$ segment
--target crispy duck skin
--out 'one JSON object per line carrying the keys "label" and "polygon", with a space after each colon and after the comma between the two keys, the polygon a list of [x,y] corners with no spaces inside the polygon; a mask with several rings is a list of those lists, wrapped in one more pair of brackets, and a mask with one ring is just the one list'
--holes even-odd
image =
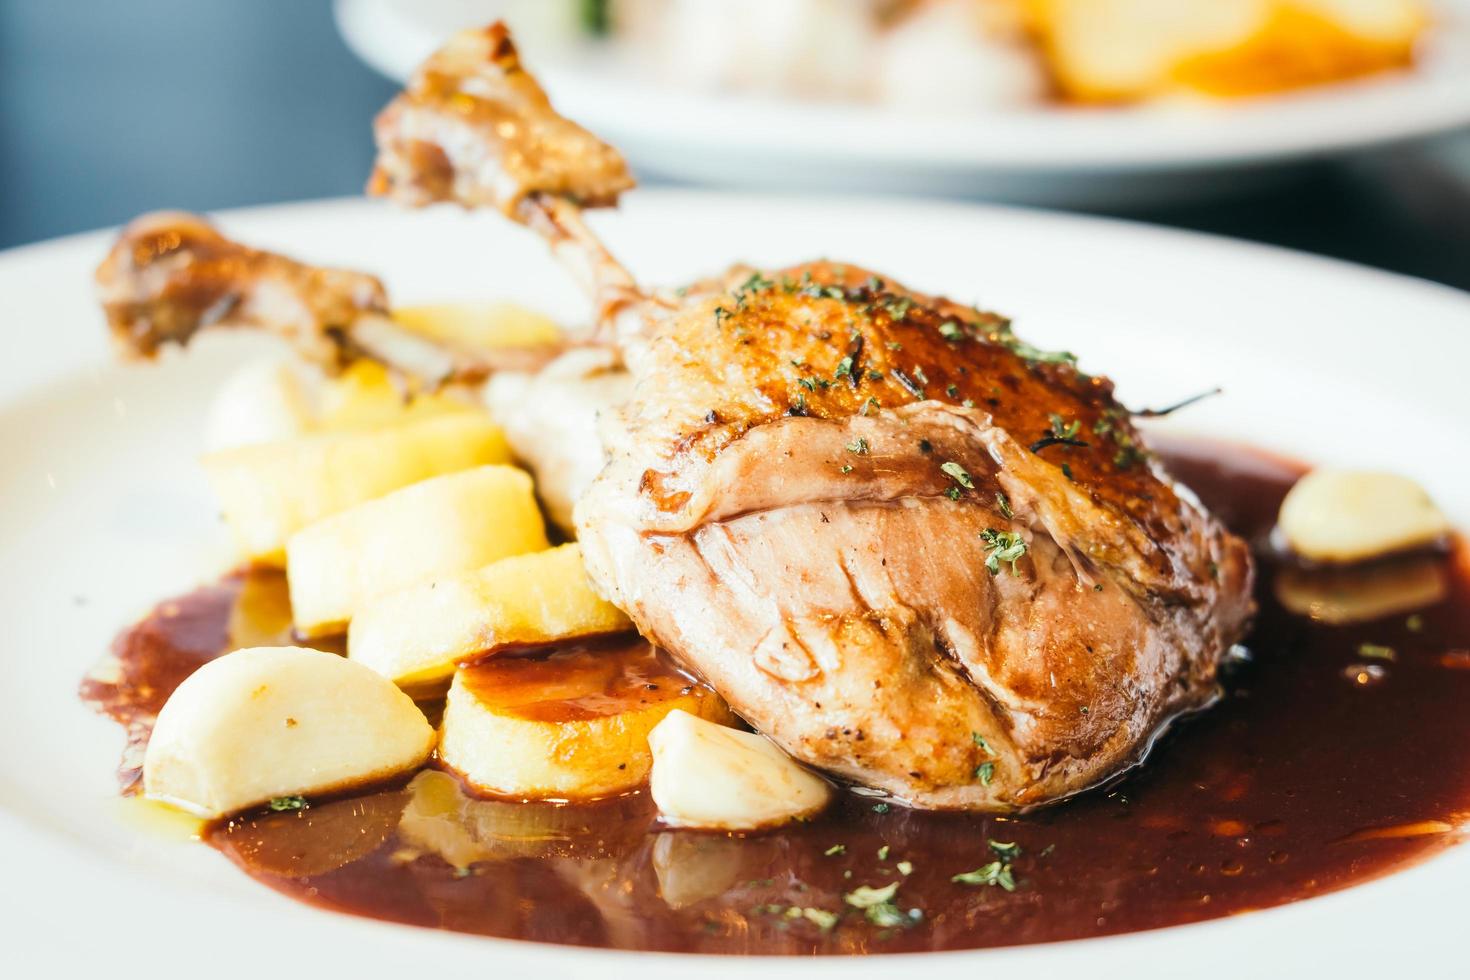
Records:
{"label": "crispy duck skin", "polygon": [[751,724],[807,763],[923,807],[1008,810],[1045,802],[1085,789],[1138,759],[1162,724],[1213,699],[1218,658],[1242,635],[1251,612],[1249,553],[1153,462],[1107,380],[1079,373],[1069,357],[1031,349],[1000,318],[905,290],[857,268],[818,263],[766,273],[742,271],[677,313],[649,320],[647,334],[624,351],[635,384],[609,464],[576,507],[576,522],[591,576],[643,631],[709,680]]}
{"label": "crispy duck skin", "polygon": [[100,299],[117,348],[129,358],[153,358],[164,345],[187,345],[200,330],[220,328],[252,329],[275,334],[290,343],[304,358],[332,371],[361,356],[377,360],[427,388],[453,382],[478,382],[495,370],[534,370],[560,354],[563,346],[466,350],[428,341],[399,326],[390,317],[386,290],[378,278],[362,272],[317,267],[229,240],[203,217],[180,212],[159,212],[141,216],[127,225],[95,274]]}

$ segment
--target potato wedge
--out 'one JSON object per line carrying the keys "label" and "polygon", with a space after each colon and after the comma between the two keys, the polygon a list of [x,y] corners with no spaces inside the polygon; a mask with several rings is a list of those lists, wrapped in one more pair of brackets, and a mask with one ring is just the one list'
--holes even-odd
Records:
{"label": "potato wedge", "polygon": [[733,720],[722,698],[679,671],[643,639],[616,644],[573,647],[540,656],[503,656],[458,671],[449,691],[442,728],[440,759],[477,790],[524,799],[586,799],[613,795],[633,789],[646,779],[651,763],[647,733],[675,708],[721,724]]}
{"label": "potato wedge", "polygon": [[244,558],[266,564],[283,564],[285,543],[293,533],[321,519],[420,480],[484,464],[509,462],[510,453],[502,432],[481,413],[465,412],[417,420],[377,431],[315,435],[279,443],[241,447],[207,455],[202,462],[224,517],[235,535]]}
{"label": "potato wedge", "polygon": [[633,626],[624,614],[594,593],[587,582],[579,546],[571,543],[551,550],[504,559],[476,571],[445,577],[380,598],[359,608],[349,628],[348,656],[404,686],[426,686],[449,679],[456,663],[509,647],[524,647],[624,631]]}
{"label": "potato wedge", "polygon": [[423,305],[399,308],[392,313],[395,321],[417,333],[469,349],[491,349],[499,347],[533,347],[557,342],[563,334],[556,323],[546,316],[516,304],[502,303],[468,303]]}
{"label": "potato wedge", "polygon": [[341,375],[327,380],[322,388],[321,405],[317,426],[323,431],[345,431],[376,428],[472,408],[472,403],[449,392],[407,394],[393,382],[386,368],[373,361],[362,360],[353,363]]}
{"label": "potato wedge", "polygon": [[409,697],[375,673],[336,655],[297,647],[245,648],[205,664],[178,687],[158,716],[144,759],[144,792],[148,797],[206,817],[217,817],[265,803],[274,798],[332,792],[388,778],[423,764],[434,746],[435,732]]}
{"label": "potato wedge", "polygon": [[824,808],[832,797],[829,784],[802,767],[762,736],[713,724],[690,713],[675,711],[669,713],[649,735],[653,759],[650,792],[665,820],[672,826],[724,830],[747,830],[776,825],[812,815]]}
{"label": "potato wedge", "polygon": [[429,478],[314,523],[293,535],[287,541],[287,572],[296,631],[306,638],[341,632],[357,611],[374,598],[441,576],[474,569],[506,557],[550,548],[529,474],[512,466],[492,465]]}

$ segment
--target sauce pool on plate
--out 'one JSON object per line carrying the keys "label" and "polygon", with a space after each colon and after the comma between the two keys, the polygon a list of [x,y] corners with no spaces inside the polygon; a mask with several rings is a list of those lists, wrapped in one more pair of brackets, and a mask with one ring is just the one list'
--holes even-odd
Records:
{"label": "sauce pool on plate", "polygon": [[[1023,816],[924,813],[849,791],[820,819],[743,837],[663,828],[645,792],[589,804],[524,803],[473,796],[452,775],[430,769],[398,784],[289,811],[247,814],[210,826],[205,839],[253,877],[294,898],[337,911],[458,932],[588,946],[709,953],[851,953],[965,949],[1075,939],[1183,924],[1286,903],[1366,881],[1430,856],[1459,840],[1470,803],[1470,553],[1408,557],[1357,572],[1305,570],[1279,561],[1267,543],[1278,506],[1301,466],[1216,442],[1167,446],[1165,462],[1227,525],[1257,545],[1259,613],[1251,636],[1222,669],[1222,697],[1211,709],[1176,722],[1141,765],[1109,785]],[[152,717],[174,687],[203,662],[238,646],[291,641],[281,575],[250,571],[166,604],[119,638],[103,670],[83,683],[83,696],[129,728],[123,785],[132,788]],[[594,710],[603,692],[578,688],[574,710]],[[545,663],[529,660],[500,668],[538,676]]]}

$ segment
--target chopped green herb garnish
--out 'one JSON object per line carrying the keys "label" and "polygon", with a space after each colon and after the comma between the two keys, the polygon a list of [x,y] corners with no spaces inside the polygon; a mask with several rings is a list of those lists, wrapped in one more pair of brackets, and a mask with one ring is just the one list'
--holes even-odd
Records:
{"label": "chopped green herb garnish", "polygon": [[945,492],[946,496],[953,501],[958,501],[962,498],[963,492],[958,486],[950,486]]}
{"label": "chopped green herb garnish", "polygon": [[852,371],[855,358],[851,355],[847,355],[840,360],[834,373],[834,378],[838,379],[852,376]]}
{"label": "chopped green herb garnish", "polygon": [[829,931],[835,926],[838,920],[838,914],[827,910],[811,907],[803,907],[801,911],[801,917],[815,924],[823,931]]}
{"label": "chopped green herb garnish", "polygon": [[998,507],[1003,516],[1009,519],[1014,518],[1014,513],[1006,494],[1002,492],[997,492],[995,496]]}
{"label": "chopped green herb garnish", "polygon": [[953,876],[950,881],[957,883],[978,886],[998,886],[1009,892],[1014,891],[1016,886],[1014,876],[1010,865],[997,860],[972,871]]}
{"label": "chopped green herb garnish", "polygon": [[978,766],[975,771],[976,778],[984,785],[989,785],[992,781],[995,770],[995,763],[992,761],[987,761]]}
{"label": "chopped green herb garnish", "polygon": [[954,398],[958,397],[959,389],[955,384],[949,384],[946,388],[946,393],[948,397]]}
{"label": "chopped green herb garnish", "polygon": [[880,814],[885,814],[889,812],[891,808],[890,804],[883,802],[879,802],[872,807],[873,812]]}
{"label": "chopped green herb garnish", "polygon": [[1012,575],[1020,575],[1016,564],[1027,552],[1027,545],[1019,533],[1008,531],[998,531],[994,529],[986,529],[980,535],[989,553],[985,565],[992,575],[1000,574],[1000,563],[1010,563]]}
{"label": "chopped green herb garnish", "polygon": [[849,464],[843,464],[840,468],[840,472],[844,475],[849,474],[853,471],[853,467]]}
{"label": "chopped green herb garnish", "polygon": [[969,474],[958,462],[950,461],[941,464],[940,470],[961,486],[967,489],[974,489],[974,484]]}
{"label": "chopped green herb garnish", "polygon": [[1147,459],[1147,453],[1135,445],[1130,440],[1128,444],[1119,449],[1115,454],[1113,460],[1114,465],[1121,469],[1127,469]]}
{"label": "chopped green herb garnish", "polygon": [[757,270],[751,274],[735,292],[738,301],[744,302],[748,294],[768,290],[775,285],[774,281],[764,276]]}
{"label": "chopped green herb garnish", "polygon": [[1075,439],[1079,433],[1081,424],[1079,420],[1074,420],[1068,423],[1058,414],[1052,412],[1049,416],[1050,432],[1053,437],[1062,440],[1068,440]]}
{"label": "chopped green herb garnish", "polygon": [[824,853],[825,856],[832,856],[844,854],[846,849],[844,844],[837,844],[828,848]]}
{"label": "chopped green herb garnish", "polygon": [[[911,920],[910,916],[918,910],[911,910],[908,917],[897,906],[891,903],[883,903],[864,910],[869,922],[882,928],[891,928],[909,925]],[[922,916],[916,916],[912,921],[916,921]]]}
{"label": "chopped green herb garnish", "polygon": [[886,844],[878,849],[877,854],[878,860],[883,861],[887,859],[890,851],[890,846]]}
{"label": "chopped green herb garnish", "polygon": [[1358,649],[1359,656],[1372,659],[1395,660],[1397,655],[1394,649],[1387,646],[1369,643],[1361,643]]}
{"label": "chopped green herb garnish", "polygon": [[904,876],[908,876],[912,873],[913,867],[912,863],[908,861],[897,862],[896,867],[900,874]]}
{"label": "chopped green herb garnish", "polygon": [[1020,844],[1012,842],[1003,842],[992,840],[987,840],[988,847],[998,856],[1004,860],[1008,861],[1012,861],[1019,857],[1021,852]]}
{"label": "chopped green herb garnish", "polygon": [[276,812],[297,811],[309,808],[309,804],[305,797],[297,795],[272,798],[269,802],[269,809]]}
{"label": "chopped green herb garnish", "polygon": [[852,442],[845,445],[846,450],[857,455],[869,455],[869,445],[866,439],[862,437],[859,437]]}
{"label": "chopped green herb garnish", "polygon": [[984,736],[977,732],[972,732],[972,741],[988,755],[995,755]]}
{"label": "chopped green herb garnish", "polygon": [[964,338],[964,334],[959,324],[953,321],[947,321],[939,325],[938,330],[942,337],[949,341],[957,341]]}
{"label": "chopped green herb garnish", "polygon": [[890,902],[895,894],[899,886],[899,882],[893,882],[881,888],[875,888],[868,886],[860,886],[844,896],[844,900],[847,904],[860,909],[865,909]]}

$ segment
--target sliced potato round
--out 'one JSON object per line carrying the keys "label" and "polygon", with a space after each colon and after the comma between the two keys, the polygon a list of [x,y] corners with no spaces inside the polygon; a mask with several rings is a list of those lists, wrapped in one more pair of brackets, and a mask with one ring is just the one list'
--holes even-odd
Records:
{"label": "sliced potato round", "polygon": [[646,780],[651,762],[647,733],[675,708],[724,724],[732,718],[720,696],[677,670],[645,641],[639,639],[616,646],[578,646],[539,656],[504,656],[458,671],[449,691],[442,728],[440,759],[478,790],[523,799],[586,799],[613,795],[633,789]]}
{"label": "sliced potato round", "polygon": [[512,466],[490,465],[431,478],[355,506],[300,530],[287,541],[287,571],[296,630],[308,637],[340,632],[359,609],[375,598],[438,576],[471,570],[509,556],[544,550],[550,547],[529,474]]}
{"label": "sliced potato round", "polygon": [[485,464],[509,462],[510,452],[502,432],[481,413],[468,411],[409,422],[376,431],[318,434],[284,442],[241,447],[207,455],[202,462],[224,517],[234,532],[245,558],[266,564],[283,564],[286,540],[297,531],[321,519],[420,480]]}
{"label": "sliced potato round", "polygon": [[454,664],[505,648],[535,646],[631,629],[631,623],[622,612],[595,594],[588,585],[578,544],[567,544],[555,549],[507,558],[475,571],[441,578],[362,604],[349,628],[349,656],[405,687],[440,685],[454,673]]}
{"label": "sliced potato round", "polygon": [[1323,563],[1353,563],[1426,546],[1449,534],[1451,524],[1422,487],[1412,480],[1393,473],[1355,470],[1317,469],[1296,482],[1283,501],[1278,518],[1278,528],[1292,550],[1303,557]]}
{"label": "sliced potato round", "polygon": [[435,732],[410,698],[379,675],[339,656],[299,647],[264,647],[239,650],[204,665],[181,684],[159,714],[144,759],[144,791],[148,797],[206,817],[217,817],[259,805],[278,797],[333,792],[385,779],[423,764],[434,746]]}
{"label": "sliced potato round", "polygon": [[826,806],[832,793],[828,783],[797,764],[768,740],[758,735],[717,725],[683,711],[671,711],[648,736],[653,758],[650,791],[665,820],[672,826],[725,830],[745,830],[773,826],[813,815]]}

